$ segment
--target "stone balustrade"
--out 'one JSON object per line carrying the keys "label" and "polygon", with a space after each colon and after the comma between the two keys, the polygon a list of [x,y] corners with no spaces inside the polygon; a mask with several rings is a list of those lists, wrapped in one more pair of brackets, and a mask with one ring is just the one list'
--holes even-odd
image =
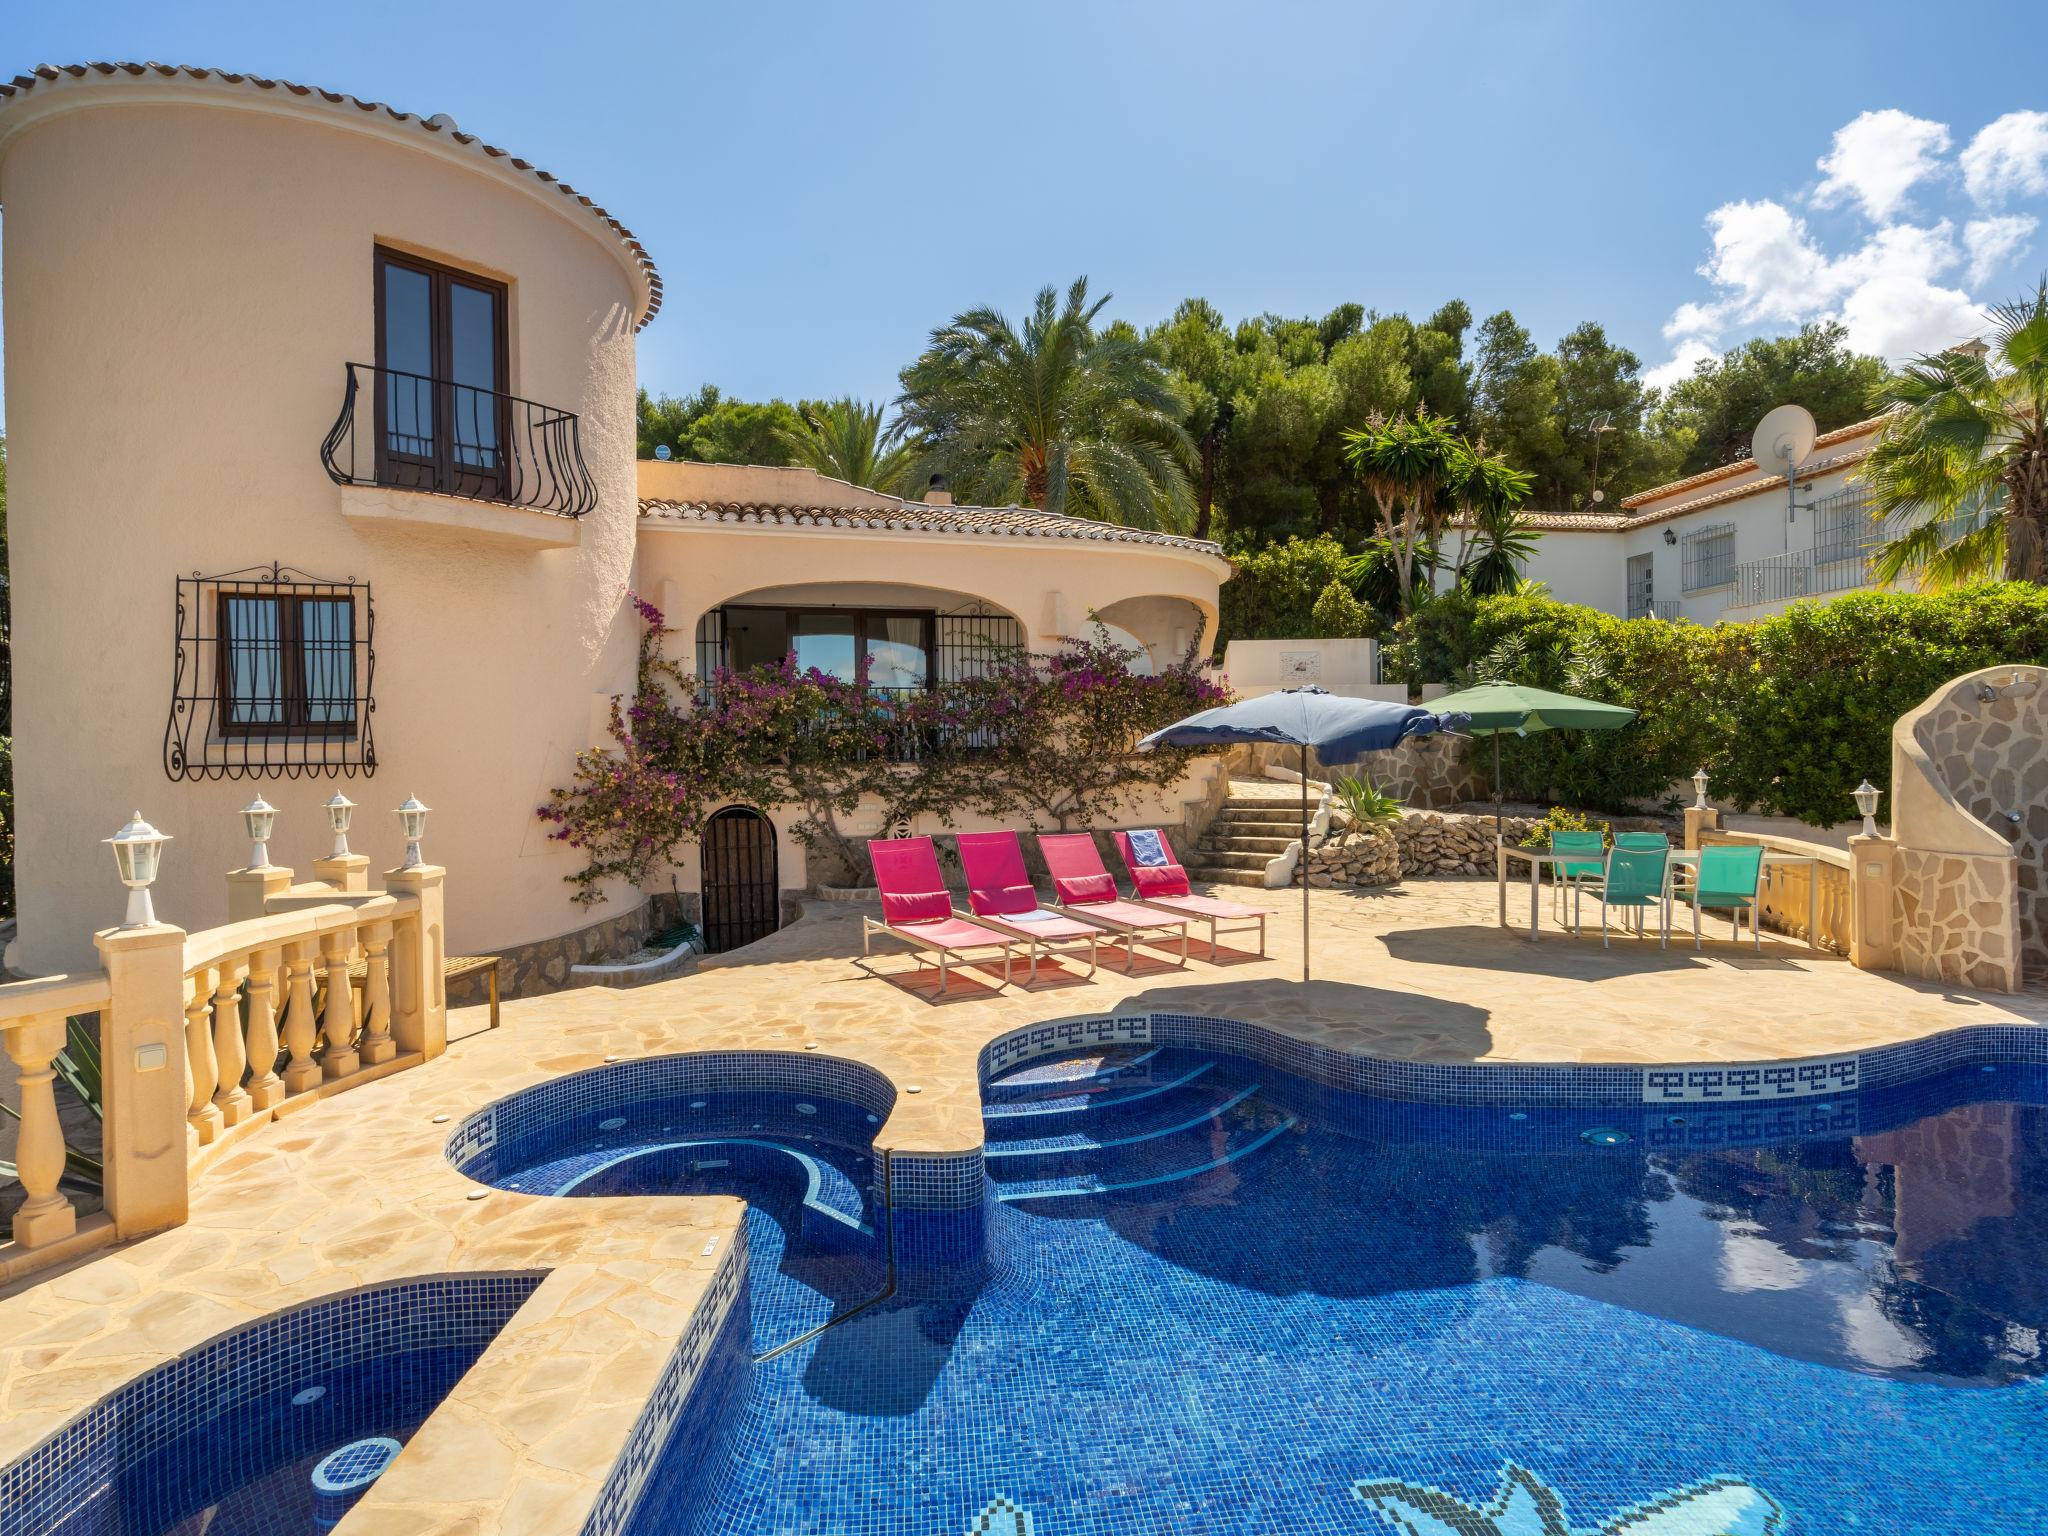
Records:
{"label": "stone balustrade", "polygon": [[108,1000],[108,979],[102,971],[10,983],[0,987],[0,1043],[17,1072],[19,1121],[13,1160],[25,1194],[11,1221],[11,1242],[0,1244],[0,1279],[12,1278],[18,1255],[67,1247],[79,1232],[78,1212],[60,1186],[68,1158],[55,1095],[55,1059],[67,1042],[67,1019],[76,1014],[97,1012]]}
{"label": "stone balustrade", "polygon": [[1820,949],[1848,956],[1851,952],[1855,923],[1853,860],[1848,851],[1776,834],[1745,833],[1712,829],[1699,832],[1699,843],[1761,846],[1767,851],[1812,858],[1812,864],[1764,864],[1760,908],[1763,925],[1788,936],[1808,940],[1809,917],[1815,914],[1813,887],[1818,880],[1817,937],[1811,939]]}
{"label": "stone balustrade", "polygon": [[[446,1045],[441,869],[421,865],[388,873],[385,891],[307,904],[304,886],[270,911],[195,934],[155,921],[95,935],[105,970],[0,985],[0,1036],[18,1074],[21,1120],[14,1159],[26,1197],[0,1250],[0,1283],[109,1242],[181,1224],[187,1216],[190,1178],[204,1170],[215,1150],[311,1101],[439,1055]],[[54,1092],[54,1060],[66,1043],[68,1018],[97,1014],[102,1086],[103,1211],[82,1221],[60,1186],[68,1159]]]}

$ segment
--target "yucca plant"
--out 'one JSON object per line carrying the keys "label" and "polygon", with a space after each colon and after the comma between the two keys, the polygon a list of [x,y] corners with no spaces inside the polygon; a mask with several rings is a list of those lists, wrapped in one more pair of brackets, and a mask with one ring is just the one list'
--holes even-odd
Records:
{"label": "yucca plant", "polygon": [[1398,822],[1403,815],[1403,805],[1400,800],[1384,792],[1367,777],[1342,776],[1333,781],[1333,791],[1342,809],[1354,826],[1362,830],[1370,830]]}
{"label": "yucca plant", "polygon": [[[90,1033],[76,1016],[66,1019],[67,1044],[53,1059],[54,1072],[77,1094],[98,1121],[104,1119],[103,1079],[100,1052]],[[104,1168],[99,1158],[66,1146],[66,1177],[74,1182],[97,1188],[103,1184]],[[14,1163],[0,1159],[0,1177],[15,1179],[20,1177]],[[0,1102],[0,1111],[18,1121],[21,1114],[10,1106]]]}

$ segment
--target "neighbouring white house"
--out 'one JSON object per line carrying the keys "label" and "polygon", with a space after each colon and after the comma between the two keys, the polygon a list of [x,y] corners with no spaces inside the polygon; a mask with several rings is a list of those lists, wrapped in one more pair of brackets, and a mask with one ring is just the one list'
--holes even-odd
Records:
{"label": "neighbouring white house", "polygon": [[1526,520],[1540,538],[1523,574],[1546,585],[1553,597],[1626,617],[1685,619],[1704,624],[1763,617],[1801,599],[1828,597],[1877,586],[1872,563],[1884,533],[1857,473],[1884,421],[1875,417],[1817,436],[1790,478],[1749,458],[1631,495],[1613,512],[1529,513]]}
{"label": "neighbouring white house", "polygon": [[[945,678],[983,636],[1042,648],[1100,618],[1161,666],[1212,640],[1226,562],[1215,544],[1033,512],[886,497],[798,470],[635,462],[635,336],[662,304],[655,264],[626,226],[562,180],[437,116],[253,75],[147,63],[39,67],[0,86],[0,152],[15,672],[18,970],[59,971],[93,960],[92,933],[120,916],[106,839],[137,809],[172,837],[155,893],[164,920],[199,930],[227,917],[227,872],[250,861],[240,809],[259,795],[279,809],[273,858],[323,877],[335,870],[324,803],[339,790],[357,804],[350,846],[375,869],[401,862],[396,806],[413,795],[431,807],[426,853],[446,870],[447,950],[509,956],[515,980],[556,975],[633,937],[647,893],[614,887],[594,913],[570,900],[581,855],[550,838],[534,811],[588,747],[606,745],[610,698],[632,688],[640,623],[627,597],[637,589],[662,606],[706,668],[796,653],[808,666],[878,665],[901,688]],[[729,806],[716,822],[746,879],[705,896],[772,927],[782,892],[806,886],[805,859],[778,807]],[[688,898],[704,887],[695,848],[672,878]],[[1132,814],[1177,821],[1170,791]]]}

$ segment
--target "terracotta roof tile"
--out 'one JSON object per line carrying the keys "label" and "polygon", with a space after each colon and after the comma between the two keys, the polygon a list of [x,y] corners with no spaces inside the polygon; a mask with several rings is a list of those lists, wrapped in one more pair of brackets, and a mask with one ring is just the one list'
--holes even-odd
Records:
{"label": "terracotta roof tile", "polygon": [[912,532],[966,534],[996,537],[1028,537],[1172,547],[1220,558],[1222,549],[1214,542],[1018,507],[996,508],[904,502],[863,508],[844,508],[720,501],[681,501],[643,497],[639,504],[642,518],[683,523],[852,528]]}
{"label": "terracotta roof tile", "polygon": [[[1633,509],[1674,494],[1736,475],[1751,472],[1758,468],[1754,457],[1744,459],[1636,493],[1623,499],[1621,505],[1626,509]],[[1826,447],[1869,433],[1882,423],[1883,417],[1879,416],[1851,424],[1820,435],[1815,440],[1815,448]]]}
{"label": "terracotta roof tile", "polygon": [[508,159],[508,163],[583,205],[622,242],[647,284],[648,300],[636,328],[643,328],[659,313],[664,286],[650,253],[625,225],[566,183],[495,146],[480,143],[473,135],[460,133],[446,116],[422,117],[381,102],[363,100],[342,92],[205,67],[168,64],[96,61],[62,66],[37,65],[29,72],[0,83],[0,106],[44,83],[94,74],[109,78],[154,76],[198,82],[212,80],[269,91],[281,86],[296,97],[315,95],[332,105],[352,104],[365,113],[383,112],[396,122],[411,123],[436,136],[447,130],[448,138],[466,148],[475,144],[490,159]]}

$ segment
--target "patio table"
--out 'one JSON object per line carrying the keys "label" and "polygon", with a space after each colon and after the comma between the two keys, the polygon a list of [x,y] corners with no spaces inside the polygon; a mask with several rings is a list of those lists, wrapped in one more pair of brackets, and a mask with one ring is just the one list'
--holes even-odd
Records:
{"label": "patio table", "polygon": [[[1518,859],[1527,862],[1529,873],[1530,909],[1528,936],[1534,942],[1539,936],[1543,868],[1547,865],[1589,862],[1586,853],[1555,853],[1547,849],[1521,847],[1497,842],[1498,924],[1508,928],[1508,882],[1510,861]],[[1803,865],[1814,866],[1821,862],[1816,856],[1780,852],[1766,849],[1762,858],[1766,880],[1772,869]],[[1809,882],[1809,909],[1808,948],[1818,950],[1819,882],[1817,878]],[[1697,866],[1699,850],[1676,849],[1671,852],[1666,876],[1667,900],[1670,894],[1671,875],[1679,868]]]}

